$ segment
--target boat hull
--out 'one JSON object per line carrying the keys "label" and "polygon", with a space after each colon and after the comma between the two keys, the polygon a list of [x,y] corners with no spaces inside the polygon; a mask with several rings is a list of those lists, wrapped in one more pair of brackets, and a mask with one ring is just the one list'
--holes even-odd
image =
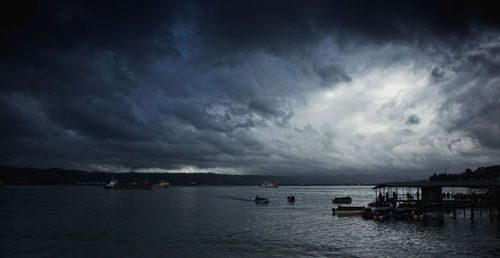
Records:
{"label": "boat hull", "polygon": [[266,204],[269,202],[267,197],[260,197],[256,196],[255,200],[254,198],[255,203]]}
{"label": "boat hull", "polygon": [[343,207],[339,206],[337,209],[333,208],[332,209],[332,214],[335,215],[362,215],[365,208],[363,207]]}
{"label": "boat hull", "polygon": [[120,186],[116,185],[105,185],[104,188],[107,189],[120,189]]}
{"label": "boat hull", "polygon": [[352,201],[351,197],[334,197],[336,198],[332,199],[332,203],[343,204],[350,204]]}

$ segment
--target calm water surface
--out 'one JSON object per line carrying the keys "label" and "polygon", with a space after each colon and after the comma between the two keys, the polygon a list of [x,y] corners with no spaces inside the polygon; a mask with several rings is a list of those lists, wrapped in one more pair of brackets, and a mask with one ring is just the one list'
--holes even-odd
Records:
{"label": "calm water surface", "polygon": [[[368,221],[358,217],[340,217],[331,215],[331,198],[337,195],[350,195],[353,199],[353,205],[365,205],[375,197],[371,187],[363,186],[303,187],[282,187],[271,189],[252,187],[173,187],[149,191],[137,190],[109,190],[92,186],[4,186],[0,191],[0,257],[119,257],[160,257],[207,257],[282,257],[313,256],[372,257],[377,256],[400,257],[404,256],[417,257],[443,256],[448,257],[494,257],[500,255],[500,229],[496,221],[491,221],[486,211],[482,213],[477,212],[474,220],[460,211],[455,219],[449,214],[431,217],[425,221]],[[270,204],[255,204],[252,200],[256,194],[269,197]],[[296,195],[296,203],[290,205],[286,200],[286,195]]]}

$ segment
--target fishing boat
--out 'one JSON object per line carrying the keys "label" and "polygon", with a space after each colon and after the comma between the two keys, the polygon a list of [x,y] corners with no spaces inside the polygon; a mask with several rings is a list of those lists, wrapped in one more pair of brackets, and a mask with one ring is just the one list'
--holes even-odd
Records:
{"label": "fishing boat", "polygon": [[120,189],[120,187],[117,180],[112,177],[111,181],[108,184],[104,185],[104,188],[107,189]]}
{"label": "fishing boat", "polygon": [[352,198],[350,196],[346,196],[344,197],[336,197],[333,199],[332,200],[333,203],[350,204],[352,202]]}
{"label": "fishing boat", "polygon": [[158,185],[159,188],[168,188],[169,186],[169,182],[165,180],[161,180]]}
{"label": "fishing boat", "polygon": [[260,186],[264,188],[277,188],[278,186],[278,184],[273,183],[269,182],[265,181],[267,182],[263,182]]}
{"label": "fishing boat", "polygon": [[256,204],[257,203],[262,203],[267,204],[269,202],[267,197],[262,197],[256,196],[254,200]]}
{"label": "fishing boat", "polygon": [[365,208],[366,207],[358,206],[339,206],[336,208],[332,208],[332,215],[362,215]]}
{"label": "fishing boat", "polygon": [[294,203],[295,201],[295,197],[293,196],[287,196],[287,201],[290,203]]}

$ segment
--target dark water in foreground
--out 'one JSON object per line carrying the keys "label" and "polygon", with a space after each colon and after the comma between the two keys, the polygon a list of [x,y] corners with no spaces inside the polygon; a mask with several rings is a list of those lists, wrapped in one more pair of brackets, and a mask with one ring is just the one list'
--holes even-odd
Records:
{"label": "dark water in foreground", "polygon": [[[494,256],[500,255],[500,229],[496,222],[492,222],[484,211],[482,216],[478,211],[474,220],[460,212],[455,220],[449,215],[431,217],[426,221],[368,221],[358,217],[340,217],[331,215],[331,198],[336,195],[350,195],[354,201],[353,205],[364,205],[374,197],[371,188],[363,186],[307,187],[282,187],[271,189],[251,187],[172,187],[168,189],[138,190],[106,190],[101,187],[85,186],[6,186],[0,189],[0,257],[7,257],[87,257],[91,256],[104,257],[178,257],[182,256],[201,257],[250,257],[277,256],[282,257],[315,256],[370,257],[380,256],[399,257],[405,256],[416,257],[443,256],[449,257]],[[270,204],[257,206],[251,199],[257,194],[270,197]],[[290,194],[296,195],[296,204],[288,204],[285,197]]]}

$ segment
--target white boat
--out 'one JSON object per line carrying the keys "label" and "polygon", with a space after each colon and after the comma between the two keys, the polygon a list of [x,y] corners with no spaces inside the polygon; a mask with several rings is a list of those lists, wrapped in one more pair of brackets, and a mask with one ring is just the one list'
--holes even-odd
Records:
{"label": "white boat", "polygon": [[161,180],[158,185],[159,188],[168,188],[169,186],[169,182],[165,180]]}
{"label": "white boat", "polygon": [[277,184],[269,182],[265,181],[267,182],[263,182],[260,186],[264,188],[277,188],[278,186]]}
{"label": "white boat", "polygon": [[104,187],[104,188],[109,189],[119,189],[120,187],[117,180],[112,177],[111,181],[107,184]]}

